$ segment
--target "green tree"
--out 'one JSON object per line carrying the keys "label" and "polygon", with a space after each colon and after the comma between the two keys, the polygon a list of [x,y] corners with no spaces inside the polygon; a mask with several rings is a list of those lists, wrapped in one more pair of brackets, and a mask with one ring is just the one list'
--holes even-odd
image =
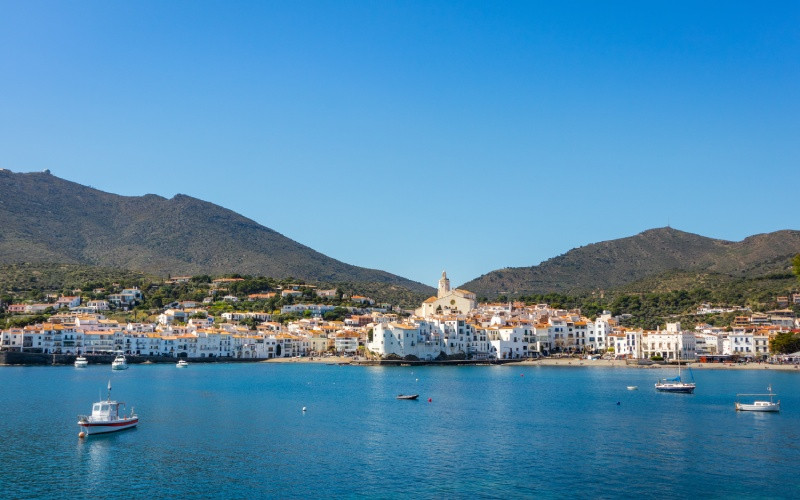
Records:
{"label": "green tree", "polygon": [[772,353],[779,354],[787,354],[800,351],[800,336],[795,335],[790,332],[784,332],[776,335],[775,338],[770,341],[770,349]]}
{"label": "green tree", "polygon": [[348,308],[340,307],[336,307],[334,310],[323,313],[323,319],[327,321],[340,321],[344,320],[349,313]]}
{"label": "green tree", "polygon": [[794,256],[792,260],[792,269],[794,274],[800,279],[800,253]]}

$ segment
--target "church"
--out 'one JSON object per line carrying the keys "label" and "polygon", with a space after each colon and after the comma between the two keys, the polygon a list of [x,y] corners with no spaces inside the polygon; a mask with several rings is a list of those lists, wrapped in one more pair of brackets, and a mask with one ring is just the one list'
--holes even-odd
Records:
{"label": "church", "polygon": [[435,315],[459,315],[467,314],[476,307],[476,297],[474,293],[460,289],[450,290],[450,282],[444,270],[438,284],[438,294],[427,299],[423,303],[421,307],[415,310],[415,315],[419,317],[426,318]]}

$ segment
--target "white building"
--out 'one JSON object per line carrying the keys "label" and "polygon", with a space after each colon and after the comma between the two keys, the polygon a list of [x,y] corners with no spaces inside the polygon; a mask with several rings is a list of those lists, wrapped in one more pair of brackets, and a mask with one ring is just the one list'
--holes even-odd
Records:
{"label": "white building", "polygon": [[680,323],[667,323],[667,329],[663,331],[650,331],[643,334],[642,339],[642,353],[644,358],[649,358],[655,356],[661,356],[664,360],[693,359],[696,357],[696,339],[694,334],[690,332],[685,332],[681,330]]}

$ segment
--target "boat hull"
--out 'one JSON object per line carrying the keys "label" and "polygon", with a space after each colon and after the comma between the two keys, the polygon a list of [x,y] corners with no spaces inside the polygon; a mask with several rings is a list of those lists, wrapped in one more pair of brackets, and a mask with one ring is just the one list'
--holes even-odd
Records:
{"label": "boat hull", "polygon": [[128,369],[128,365],[126,364],[112,364],[112,370],[124,370]]}
{"label": "boat hull", "polygon": [[135,418],[118,420],[119,421],[105,423],[97,422],[91,422],[79,421],[78,424],[87,435],[107,433],[115,432],[132,428],[138,425],[138,417]]}
{"label": "boat hull", "polygon": [[692,394],[695,389],[695,384],[657,384],[655,385],[655,389],[660,392],[662,392]]}
{"label": "boat hull", "polygon": [[752,404],[736,403],[735,406],[737,411],[744,411],[767,412],[780,412],[780,403],[772,403]]}
{"label": "boat hull", "polygon": [[415,395],[399,395],[398,394],[397,399],[411,400],[414,400],[418,398],[419,395],[417,394]]}

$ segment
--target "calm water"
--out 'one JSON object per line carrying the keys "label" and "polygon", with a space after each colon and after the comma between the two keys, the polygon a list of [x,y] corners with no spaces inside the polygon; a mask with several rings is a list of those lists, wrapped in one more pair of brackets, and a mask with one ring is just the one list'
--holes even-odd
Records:
{"label": "calm water", "polygon": [[[797,497],[800,493],[800,374],[751,371],[695,371],[698,388],[695,395],[658,394],[651,387],[660,371],[617,368],[501,367],[362,367],[265,363],[193,365],[181,371],[172,365],[135,365],[125,372],[113,372],[107,367],[0,367],[0,485],[3,498],[96,498],[189,497],[234,498],[272,497],[489,498],[564,497]],[[137,429],[79,440],[76,415],[88,412],[111,378],[114,398],[134,404],[142,422]],[[781,414],[736,413],[733,408],[736,392],[763,392],[770,382],[782,401]],[[420,393],[419,401],[396,401],[398,393]],[[639,385],[639,391],[626,391],[626,385]]]}

